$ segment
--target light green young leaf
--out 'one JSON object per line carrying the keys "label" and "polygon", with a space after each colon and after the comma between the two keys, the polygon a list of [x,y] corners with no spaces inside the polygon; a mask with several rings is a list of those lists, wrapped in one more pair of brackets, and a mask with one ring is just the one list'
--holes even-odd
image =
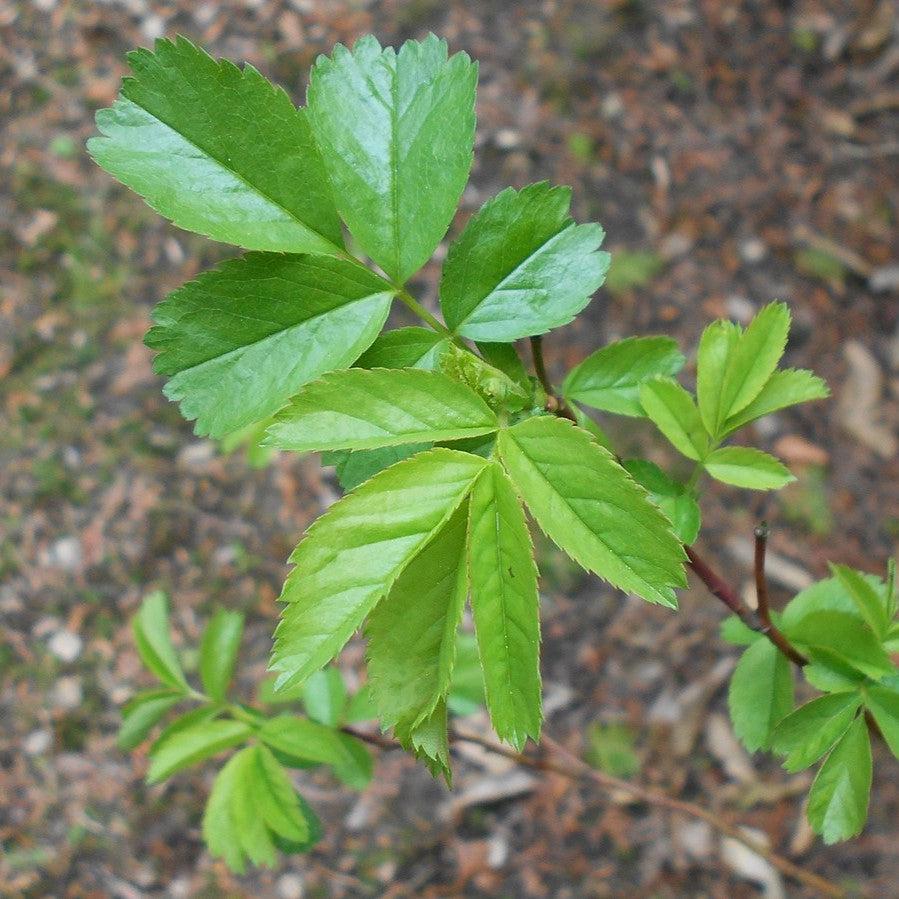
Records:
{"label": "light green young leaf", "polygon": [[473,156],[477,67],[464,52],[448,57],[447,44],[431,34],[423,41],[406,41],[397,54],[390,46],[383,49],[372,35],[359,39],[351,51],[337,44],[330,57],[320,56],[312,69],[308,95],[310,121],[334,188],[337,206],[352,235],[366,253],[397,283],[403,283],[428,260],[451,222],[469,174]]}
{"label": "light green young leaf", "polygon": [[885,601],[881,591],[876,589],[864,574],[847,566],[830,563],[830,568],[855,604],[861,616],[881,642],[884,640],[890,627],[890,619]]}
{"label": "light green young leaf", "polygon": [[763,638],[761,633],[750,628],[737,615],[732,615],[723,620],[720,626],[720,636],[727,642],[733,645],[742,646],[749,646]]}
{"label": "light green young leaf", "polygon": [[455,658],[456,634],[468,592],[468,575],[465,555],[468,506],[466,501],[455,511],[450,519],[412,560],[394,583],[389,593],[370,614],[365,631],[368,640],[367,661],[370,687],[376,702],[381,726],[386,729],[406,720],[413,726],[427,718],[449,689]]}
{"label": "light green young leaf", "polygon": [[136,647],[143,663],[163,683],[183,693],[189,690],[182,668],[170,638],[166,595],[161,591],[154,591],[143,600],[139,611],[132,621],[132,628]]}
{"label": "light green young leaf", "polygon": [[[773,302],[762,309],[747,327],[731,345],[725,366],[721,367],[718,353],[710,354],[710,358],[715,358],[714,375],[721,377],[720,390],[717,394],[717,413],[714,417],[715,427],[709,430],[713,437],[720,437],[726,420],[741,412],[757,398],[777,367],[785,348],[790,325],[790,313],[785,303]],[[719,345],[724,342],[719,338]]]}
{"label": "light green young leaf", "polygon": [[420,327],[405,327],[382,332],[368,349],[357,359],[356,366],[363,368],[387,368],[391,369],[416,368],[431,370],[436,369],[440,354],[452,343],[449,339],[433,329]]}
{"label": "light green young leaf", "polygon": [[[824,611],[837,611],[860,619],[860,615],[857,607],[836,576],[816,582],[798,593],[785,607],[782,614],[782,624],[785,631],[789,632],[808,616]],[[864,575],[872,580],[877,580],[869,575]]]}
{"label": "light green young leaf", "polygon": [[499,427],[496,415],[473,390],[441,373],[415,369],[354,369],[330,373],[301,389],[275,418],[267,433],[266,444],[300,452],[345,449],[356,450],[415,443],[457,440],[491,433]]}
{"label": "light green young leaf", "polygon": [[330,665],[312,674],[302,686],[302,700],[305,709],[310,718],[327,726],[336,727],[341,723],[347,700],[346,689],[341,671],[334,665]]}
{"label": "light green young leaf", "polygon": [[601,446],[614,454],[613,444],[603,429],[585,412],[578,405],[572,405],[571,409],[575,417],[578,426],[590,434],[593,439]]}
{"label": "light green young leaf", "polygon": [[277,859],[277,852],[272,832],[268,828],[260,807],[260,786],[258,779],[257,746],[252,746],[237,754],[236,759],[235,783],[231,792],[229,808],[242,850],[254,865],[274,867]]}
{"label": "light green young leaf", "polygon": [[754,400],[742,410],[728,417],[721,431],[723,437],[755,420],[778,410],[809,401],[826,398],[829,394],[829,389],[824,381],[808,370],[785,369],[775,371]]}
{"label": "light green young leaf", "polygon": [[285,839],[295,843],[304,843],[309,837],[309,825],[292,784],[286,773],[268,748],[264,744],[253,747],[255,764],[254,768],[247,767],[254,803],[266,825],[272,832]]}
{"label": "light green young leaf", "polygon": [[732,676],[729,689],[728,704],[735,733],[749,751],[754,751],[769,747],[772,732],[777,725],[793,709],[793,682],[789,662],[769,640],[759,640],[748,647],[741,656]]}
{"label": "light green young leaf", "polygon": [[726,320],[719,320],[712,323],[705,328],[700,340],[697,357],[697,402],[705,429],[711,435],[717,434],[721,407],[722,392],[731,355],[743,332],[741,326]]}
{"label": "light green young leaf", "polygon": [[703,461],[704,468],[714,478],[725,483],[744,488],[760,490],[778,489],[796,479],[778,459],[755,448],[739,446],[726,446],[712,451]]}
{"label": "light green young leaf", "polygon": [[430,443],[419,443],[365,450],[339,450],[322,453],[322,465],[334,465],[337,478],[340,485],[346,492],[353,490],[373,476],[393,464],[430,448]]}
{"label": "light green young leaf", "polygon": [[592,407],[627,416],[642,417],[646,414],[640,402],[639,393],[641,384],[657,376],[673,376],[684,366],[685,359],[678,349],[676,342],[669,337],[632,337],[610,344],[595,352],[570,371],[563,384],[562,393],[570,401],[576,401]]}
{"label": "light green young leaf", "polygon": [[501,408],[507,411],[519,411],[533,404],[534,391],[531,382],[523,385],[492,364],[455,344],[451,344],[442,354],[439,361],[439,370],[453,379],[467,385],[486,401],[491,408]]}
{"label": "light green young leaf", "polygon": [[509,342],[525,336],[541,334],[571,321],[588,303],[591,295],[601,286],[610,262],[609,253],[597,252],[605,233],[597,223],[576,225],[569,214],[571,188],[551,186],[542,181],[518,191],[508,188],[490,200],[471,218],[462,234],[451,245],[444,265],[440,287],[440,301],[446,322],[454,332],[478,341]]}
{"label": "light green young leaf", "polygon": [[640,402],[647,415],[676,449],[688,458],[700,462],[709,452],[709,439],[702,422],[699,411],[691,395],[678,383],[669,379],[657,378],[640,385]]}
{"label": "light green young leaf", "polygon": [[821,758],[846,731],[852,722],[862,699],[856,691],[822,696],[807,703],[785,717],[774,730],[771,742],[771,750],[786,757],[783,767],[790,772],[797,772],[813,764]]}
{"label": "light green young leaf", "polygon": [[253,733],[252,728],[244,722],[232,720],[215,720],[201,723],[169,735],[167,739],[157,743],[151,751],[147,782],[153,784],[165,779],[175,773],[241,743]]}
{"label": "light green young leaf", "polygon": [[223,609],[218,609],[207,625],[201,643],[199,664],[201,680],[206,693],[212,698],[218,700],[224,699],[233,674],[243,630],[243,614]]}
{"label": "light green young leaf", "polygon": [[303,680],[334,657],[381,598],[385,596],[408,563],[418,554],[468,496],[472,484],[487,462],[481,457],[436,447],[398,463],[381,472],[336,503],[312,525],[290,559],[295,566],[284,585],[280,601],[288,603],[276,632],[272,669],[280,672],[279,689]]}
{"label": "light green young leaf", "polygon": [[513,344],[507,343],[479,342],[475,345],[487,363],[504,373],[509,378],[527,391],[531,392],[531,378]]}
{"label": "light green young leaf", "polygon": [[423,760],[428,767],[433,777],[443,776],[448,786],[452,786],[452,774],[449,762],[449,745],[446,701],[440,700],[428,718],[417,724],[401,723],[396,726],[395,735],[403,747],[413,752],[417,759]]}
{"label": "light green young leaf", "polygon": [[450,690],[447,696],[447,706],[449,711],[458,716],[467,716],[483,709],[486,700],[483,670],[475,635],[461,630],[457,636],[456,658]]}
{"label": "light green young leaf", "polygon": [[132,750],[146,738],[150,731],[164,716],[172,708],[185,698],[182,693],[163,688],[143,692],[136,695],[122,709],[122,724],[118,732],[117,744],[120,749],[127,751]]}
{"label": "light green young leaf", "polygon": [[249,64],[241,70],[228,61],[216,61],[181,36],[174,41],[158,40],[153,51],[141,49],[127,55],[134,76],[125,79],[116,105],[97,113],[97,126],[102,135],[89,141],[88,150],[97,163],[179,227],[249,249],[297,253],[336,254],[344,250],[341,230],[328,179],[304,111],[296,108],[283,90],[272,85]]}
{"label": "light green young leaf", "polygon": [[832,610],[820,610],[807,615],[798,622],[783,618],[783,630],[791,640],[811,653],[814,658],[819,649],[842,660],[858,671],[875,680],[893,673],[895,669],[881,642],[860,618],[854,615]]}
{"label": "light green young leaf", "polygon": [[156,372],[170,377],[164,391],[169,398],[180,402],[184,418],[197,420],[196,433],[218,437],[264,418],[277,411],[300,386],[330,370],[348,366],[372,343],[386,320],[394,291],[382,278],[347,260],[324,257],[251,253],[225,263],[177,289],[153,311],[154,327],[147,333],[146,344],[160,353],[153,366]]}
{"label": "light green young leaf", "polygon": [[865,688],[865,704],[873,716],[886,742],[894,756],[899,760],[899,692],[886,686],[870,685]]}
{"label": "light green young leaf", "polygon": [[621,464],[629,474],[640,484],[649,491],[651,498],[671,522],[674,532],[684,544],[689,545],[696,541],[701,525],[701,512],[697,501],[684,485],[672,479],[654,463],[641,459],[626,460]]}
{"label": "light green young leaf", "polygon": [[471,583],[471,600],[490,716],[497,735],[521,751],[529,736],[536,742],[539,738],[542,716],[540,666],[540,633],[537,576],[530,536],[523,510],[506,473],[498,463],[492,461],[476,481],[470,500],[468,548]]}
{"label": "light green young leaf", "polygon": [[646,493],[586,432],[557,417],[537,416],[500,432],[497,443],[498,453],[516,488],[544,532],[575,561],[619,588],[671,607],[675,605],[674,588],[684,586],[683,550],[664,515],[648,499]]}
{"label": "light green young leaf", "polygon": [[351,696],[346,709],[345,718],[348,724],[377,720],[377,709],[369,686],[366,682],[356,693]]}
{"label": "light green young leaf", "polygon": [[151,744],[150,751],[151,756],[160,751],[165,743],[179,734],[218,717],[223,709],[215,704],[206,704],[194,708],[189,711],[178,716],[162,729],[155,741]]}
{"label": "light green young leaf", "polygon": [[808,803],[808,818],[815,832],[821,834],[828,845],[859,835],[865,823],[872,779],[872,762],[870,742],[864,717],[858,716],[831,752],[820,769],[811,787]]}
{"label": "light green young leaf", "polygon": [[372,773],[372,760],[364,746],[357,740],[333,728],[308,719],[289,715],[281,715],[264,721],[257,736],[267,745],[290,760],[297,760],[304,763],[329,765],[342,782],[355,789],[362,789],[369,783]]}
{"label": "light green young leaf", "polygon": [[238,776],[244,764],[243,759],[253,753],[253,747],[246,747],[228,760],[216,777],[203,815],[202,828],[203,838],[212,856],[224,859],[229,869],[239,874],[244,873],[246,857],[241,845],[240,834],[232,812],[232,804],[235,791],[242,788]]}

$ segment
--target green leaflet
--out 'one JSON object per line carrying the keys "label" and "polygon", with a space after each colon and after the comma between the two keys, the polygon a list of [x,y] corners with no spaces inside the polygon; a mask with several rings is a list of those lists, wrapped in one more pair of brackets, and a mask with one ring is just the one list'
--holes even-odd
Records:
{"label": "green leaflet", "polygon": [[206,693],[213,699],[220,700],[224,699],[233,674],[243,630],[243,614],[223,609],[218,609],[207,625],[201,643],[199,664],[201,680]]}
{"label": "green leaflet", "polygon": [[[700,409],[709,434],[716,438],[721,436],[726,421],[741,412],[757,398],[775,370],[785,348],[790,325],[790,313],[785,303],[775,302],[763,308],[744,331],[737,330],[736,326],[717,323],[709,327],[701,342],[698,362],[699,380],[703,387],[700,403]],[[704,366],[710,369],[703,373]]]}
{"label": "green leaflet", "polygon": [[497,735],[521,751],[528,737],[538,741],[542,718],[540,666],[540,633],[537,576],[530,536],[523,510],[506,473],[498,463],[492,461],[475,482],[470,501],[468,548],[472,606],[490,716]]}
{"label": "green leaflet", "polygon": [[440,355],[452,343],[447,337],[432,329],[420,327],[405,327],[382,332],[364,354],[357,360],[356,365],[363,368],[419,368],[432,370],[437,368]]}
{"label": "green leaflet", "polygon": [[641,417],[646,415],[639,398],[640,385],[655,376],[673,376],[683,367],[685,360],[673,339],[666,337],[632,337],[608,345],[590,355],[570,371],[564,382],[562,391],[566,399],[618,414]]}
{"label": "green leaflet", "polygon": [[609,253],[597,252],[605,233],[598,224],[575,225],[569,214],[571,190],[541,182],[518,191],[508,188],[489,201],[471,218],[462,234],[450,247],[441,278],[440,300],[445,319],[452,330],[473,340],[509,342],[525,336],[540,334],[571,321],[588,303],[591,295],[601,286],[610,262]]}
{"label": "green leaflet", "polygon": [[257,747],[252,746],[237,754],[237,770],[235,775],[236,783],[230,797],[229,809],[243,850],[254,865],[261,866],[274,867],[278,855],[273,834],[269,829],[260,808],[263,785],[258,782]]}
{"label": "green leaflet", "polygon": [[177,289],[153,311],[155,326],[147,333],[146,344],[159,352],[153,369],[171,378],[164,389],[167,397],[180,402],[183,416],[197,420],[196,433],[221,436],[273,414],[300,386],[330,370],[349,366],[375,339],[388,316],[393,292],[383,279],[354,263],[338,258],[251,253],[225,263]]}
{"label": "green leaflet", "polygon": [[773,729],[793,709],[793,682],[789,662],[769,640],[758,640],[750,645],[743,653],[731,678],[728,697],[729,710],[735,733],[749,751],[755,751],[769,746]]}
{"label": "green leaflet", "polygon": [[843,565],[830,564],[830,569],[856,605],[859,613],[880,641],[885,640],[891,623],[888,608],[881,593],[863,573]]}
{"label": "green leaflet", "polygon": [[183,693],[164,688],[141,692],[126,704],[122,712],[122,724],[118,733],[117,744],[119,748],[125,751],[133,749],[145,739],[154,725],[158,723],[168,711],[184,699]]}
{"label": "green leaflet", "polygon": [[647,415],[676,449],[688,458],[700,462],[709,452],[709,438],[704,427],[699,411],[691,395],[678,382],[665,378],[656,378],[642,384],[640,388],[640,402]]}
{"label": "green leaflet", "polygon": [[858,716],[831,752],[820,769],[810,790],[808,804],[808,818],[814,830],[823,836],[825,843],[830,844],[853,837],[860,833],[866,819],[872,776],[872,757],[867,728],[863,716]]}
{"label": "green leaflet", "polygon": [[334,451],[322,454],[322,465],[334,464],[338,482],[344,491],[350,491],[366,481],[375,474],[397,462],[430,448],[431,444],[421,443],[354,451],[344,450]]}
{"label": "green leaflet", "polygon": [[756,398],[741,411],[728,417],[721,433],[726,435],[763,416],[790,406],[809,401],[826,398],[829,394],[829,389],[823,380],[807,370],[784,369],[775,371]]}
{"label": "green leaflet", "polygon": [[431,34],[423,42],[407,41],[397,53],[392,47],[382,48],[373,36],[362,37],[350,51],[338,43],[330,57],[320,56],[312,69],[308,95],[310,121],[334,188],[337,206],[350,231],[364,251],[397,283],[403,283],[429,259],[451,222],[469,174],[473,156],[477,67],[464,52],[448,57],[447,44]]}
{"label": "green leaflet", "polygon": [[354,369],[330,373],[303,388],[275,418],[267,433],[266,444],[299,452],[347,449],[356,450],[415,443],[457,440],[491,433],[499,427],[496,415],[473,390],[441,373],[415,369]]}
{"label": "green leaflet", "polygon": [[163,683],[182,693],[189,689],[182,669],[169,635],[168,616],[166,595],[161,591],[154,591],[144,599],[138,613],[133,619],[132,626],[135,643],[142,661],[151,672]]}
{"label": "green leaflet", "polygon": [[578,563],[623,590],[633,592],[651,601],[674,607],[674,588],[685,585],[683,566],[684,553],[666,518],[648,499],[645,491],[584,431],[556,417],[538,416],[501,431],[497,443],[498,454],[516,489],[545,533]]}
{"label": "green leaflet", "polygon": [[312,525],[290,559],[295,567],[285,582],[280,601],[287,603],[276,631],[272,668],[280,673],[278,689],[301,681],[333,658],[410,562],[463,502],[487,460],[465,453],[436,447],[391,466],[336,503]]}
{"label": "green leaflet", "polygon": [[161,739],[151,751],[151,761],[147,777],[148,784],[156,783],[183,769],[241,743],[252,734],[252,728],[245,723],[233,720],[215,720],[202,722],[170,734],[165,740]]}
{"label": "green leaflet", "polygon": [[818,761],[848,729],[861,702],[861,697],[855,692],[822,696],[807,703],[785,717],[775,728],[771,742],[772,751],[786,756],[784,766],[787,771],[794,772],[802,770]]}
{"label": "green leaflet", "polygon": [[899,760],[899,693],[894,689],[876,685],[871,685],[865,687],[865,704],[873,716],[883,736],[893,755]]}
{"label": "green leaflet", "polygon": [[267,827],[274,833],[293,843],[303,843],[309,838],[310,828],[295,790],[286,773],[265,744],[253,747],[255,766],[252,777],[252,785],[255,803]]}
{"label": "green leaflet", "polygon": [[430,715],[418,724],[400,723],[395,729],[395,734],[398,740],[407,751],[412,751],[417,759],[423,760],[434,777],[442,774],[448,786],[452,786],[452,774],[449,763],[449,745],[446,701],[440,700]]}
{"label": "green leaflet", "polygon": [[202,830],[204,840],[211,854],[215,857],[223,858],[230,869],[238,873],[245,872],[245,854],[241,846],[240,831],[232,813],[232,802],[235,791],[241,788],[239,779],[239,775],[244,764],[244,758],[252,753],[254,747],[247,747],[230,758],[216,777],[203,815]]}
{"label": "green leaflet", "polygon": [[651,498],[671,522],[674,532],[684,544],[689,545],[696,541],[701,523],[701,512],[697,501],[684,485],[672,479],[655,464],[644,459],[635,459],[622,462],[622,467],[640,484],[649,492]]}
{"label": "green leaflet", "polygon": [[763,490],[778,489],[796,479],[778,459],[754,448],[739,446],[728,446],[716,449],[706,456],[702,465],[710,475],[718,480],[728,484],[749,489]]}
{"label": "green leaflet", "polygon": [[413,727],[428,717],[449,689],[455,658],[456,634],[468,592],[468,574],[466,564],[466,542],[468,503],[463,503],[423,549],[411,561],[392,586],[389,593],[370,614],[365,631],[368,642],[367,661],[370,687],[375,700],[382,729],[392,727],[400,722],[410,722]]}
{"label": "green leaflet", "polygon": [[97,112],[97,126],[102,135],[87,142],[90,154],[101,167],[146,199],[149,205],[180,227],[247,249],[334,254],[344,251],[341,230],[326,172],[303,110],[296,109],[285,92],[269,83],[252,65],[240,69],[228,61],[216,61],[181,36],[176,41],[158,40],[153,51],[141,49],[127,55],[134,75],[123,82],[121,94],[113,107]]}
{"label": "green leaflet", "polygon": [[355,789],[362,789],[369,783],[372,773],[372,759],[365,747],[356,739],[335,729],[312,720],[285,714],[266,720],[259,729],[259,738],[268,746],[287,757],[290,762],[298,760],[305,763],[330,765],[341,782]]}
{"label": "green leaflet", "polygon": [[476,346],[481,355],[489,364],[503,373],[528,393],[532,393],[531,379],[514,345],[509,343],[478,342]]}
{"label": "green leaflet", "polygon": [[301,694],[304,708],[311,719],[331,727],[338,727],[342,721],[347,702],[346,687],[340,670],[335,665],[330,665],[312,674],[303,684]]}

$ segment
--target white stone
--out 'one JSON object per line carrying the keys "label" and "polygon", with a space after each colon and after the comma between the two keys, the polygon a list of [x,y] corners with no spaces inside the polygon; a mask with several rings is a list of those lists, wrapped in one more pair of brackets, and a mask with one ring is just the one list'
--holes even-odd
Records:
{"label": "white stone", "polygon": [[72,572],[80,568],[82,561],[82,551],[80,542],[75,536],[69,536],[58,540],[50,546],[44,555],[44,563],[47,567]]}
{"label": "white stone", "polygon": [[296,873],[286,873],[279,877],[276,884],[276,889],[279,899],[301,899],[304,895],[304,885],[302,877]]}
{"label": "white stone", "polygon": [[80,678],[73,676],[67,676],[59,679],[55,686],[53,695],[55,707],[65,710],[72,710],[78,707],[82,701],[83,695]]}
{"label": "white stone", "polygon": [[24,752],[29,755],[39,755],[47,751],[51,743],[51,733],[47,730],[40,729],[32,732],[25,737],[22,744]]}
{"label": "white stone", "polygon": [[81,639],[78,635],[66,630],[58,630],[51,638],[47,646],[53,654],[62,661],[66,663],[70,663],[76,660],[80,654],[82,649],[83,643]]}

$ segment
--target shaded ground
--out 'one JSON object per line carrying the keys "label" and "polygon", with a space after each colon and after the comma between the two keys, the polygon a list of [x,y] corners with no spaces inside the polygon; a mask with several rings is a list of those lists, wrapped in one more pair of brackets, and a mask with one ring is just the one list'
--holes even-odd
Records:
{"label": "shaded ground", "polygon": [[[779,499],[710,490],[702,543],[734,583],[745,584],[751,527],[762,515],[774,523],[772,575],[780,600],[825,570],[827,557],[879,572],[899,539],[899,351],[897,285],[899,42],[894,4],[485,2],[327,3],[318,0],[211,2],[0,2],[0,503],[0,715],[0,894],[40,896],[297,895],[752,896],[758,888],[718,857],[717,845],[700,827],[551,778],[529,784],[477,756],[459,760],[456,798],[486,783],[496,796],[442,821],[451,796],[405,759],[384,758],[375,784],[360,797],[342,792],[324,777],[307,778],[307,793],[330,826],[324,844],[278,870],[234,878],[203,852],[197,826],[212,767],[156,788],[143,787],[144,759],[121,755],[113,746],[119,706],[142,681],[126,624],[147,589],[159,586],[171,593],[176,624],[190,641],[216,602],[250,613],[243,676],[247,689],[262,676],[285,559],[305,526],[334,495],[333,480],[311,461],[283,457],[261,472],[197,439],[161,393],[141,339],[152,303],[229,250],[175,230],[91,165],[82,151],[94,110],[113,101],[127,49],[164,34],[186,33],[219,55],[250,61],[301,99],[304,73],[316,54],[371,29],[388,42],[434,30],[481,61],[478,151],[464,207],[471,211],[502,186],[546,178],[573,185],[578,217],[601,220],[624,263],[580,322],[549,341],[548,356],[558,371],[609,338],[665,328],[693,353],[702,325],[717,314],[744,320],[774,295],[789,301],[797,318],[787,363],[815,368],[834,388],[834,401],[769,419],[753,439],[788,458],[801,480]],[[700,588],[686,595],[679,616],[615,595],[544,548],[544,665],[550,733],[580,752],[591,722],[625,721],[636,733],[644,780],[739,817],[810,868],[876,897],[897,894],[897,777],[880,747],[871,822],[860,840],[826,849],[803,829],[798,785],[767,758],[744,759],[724,724],[724,681],[734,653],[715,637],[721,611]],[[616,426],[623,447],[658,446],[648,428]],[[436,270],[428,269],[417,286],[432,297]],[[348,672],[362,659],[356,645],[344,657]]]}

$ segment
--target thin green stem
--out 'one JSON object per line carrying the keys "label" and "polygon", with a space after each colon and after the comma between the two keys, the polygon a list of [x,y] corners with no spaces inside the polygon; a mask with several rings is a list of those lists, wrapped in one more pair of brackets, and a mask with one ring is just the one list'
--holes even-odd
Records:
{"label": "thin green stem", "polygon": [[397,296],[413,313],[419,317],[435,330],[455,340],[457,339],[448,328],[433,315],[404,288],[397,285],[393,285],[397,292]]}

